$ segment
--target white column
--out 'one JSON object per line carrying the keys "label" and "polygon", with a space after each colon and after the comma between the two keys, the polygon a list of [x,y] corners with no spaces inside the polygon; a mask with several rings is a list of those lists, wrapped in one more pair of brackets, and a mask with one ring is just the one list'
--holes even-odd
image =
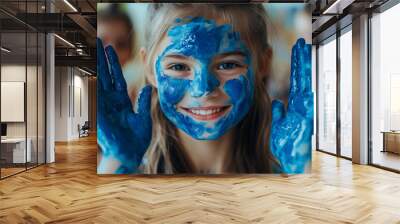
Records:
{"label": "white column", "polygon": [[[55,47],[54,34],[50,33],[46,35],[46,163],[50,163],[55,162],[55,147],[54,143],[55,129]],[[47,1],[46,8],[47,6],[47,12],[54,12],[54,7],[51,1]]]}
{"label": "white column", "polygon": [[353,74],[352,85],[352,92],[353,96],[352,105],[352,159],[354,163],[361,164],[368,164],[368,38],[368,15],[361,15],[360,17],[353,19],[352,30],[352,53],[353,51],[352,60],[352,70]]}
{"label": "white column", "polygon": [[55,136],[55,68],[55,57],[54,50],[55,46],[54,39],[54,34],[47,34],[46,39],[47,50],[46,55],[47,59],[46,84],[46,101],[47,105],[46,110],[46,142],[47,147],[46,150],[46,163],[51,163],[55,161],[54,134]]}

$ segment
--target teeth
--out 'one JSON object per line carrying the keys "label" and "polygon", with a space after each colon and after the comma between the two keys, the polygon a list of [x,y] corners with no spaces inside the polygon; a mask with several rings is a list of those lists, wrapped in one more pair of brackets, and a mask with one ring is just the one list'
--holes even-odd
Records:
{"label": "teeth", "polygon": [[199,115],[209,115],[217,113],[221,111],[223,109],[219,108],[218,108],[216,109],[201,110],[195,109],[189,109],[191,113]]}

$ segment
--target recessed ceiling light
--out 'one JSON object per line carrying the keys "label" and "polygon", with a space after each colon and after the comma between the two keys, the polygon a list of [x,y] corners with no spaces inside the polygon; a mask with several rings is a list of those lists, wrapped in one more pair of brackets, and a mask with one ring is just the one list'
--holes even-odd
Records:
{"label": "recessed ceiling light", "polygon": [[7,53],[10,53],[12,51],[4,47],[1,47],[1,49],[0,47],[1,51],[3,51]]}
{"label": "recessed ceiling light", "polygon": [[84,73],[90,76],[93,74],[85,70],[78,67],[78,71],[79,70]]}
{"label": "recessed ceiling light", "polygon": [[353,3],[356,0],[336,0],[321,13],[325,15],[330,14],[342,14],[344,9]]}
{"label": "recessed ceiling light", "polygon": [[78,12],[78,11],[68,0],[64,0],[64,1],[73,11]]}
{"label": "recessed ceiling light", "polygon": [[56,34],[53,35],[65,43],[73,48],[75,48],[75,45],[74,45],[70,42],[60,36]]}

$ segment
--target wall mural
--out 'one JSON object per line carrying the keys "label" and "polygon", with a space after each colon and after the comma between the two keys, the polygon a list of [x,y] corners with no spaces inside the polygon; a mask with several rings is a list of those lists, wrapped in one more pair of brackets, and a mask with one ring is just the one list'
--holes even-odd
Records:
{"label": "wall mural", "polygon": [[221,174],[244,173],[304,173],[310,171],[311,153],[311,140],[313,133],[313,93],[311,87],[311,44],[311,14],[306,4],[227,4],[131,3],[117,4],[99,3],[97,52],[98,86],[97,124],[99,152],[98,174]]}

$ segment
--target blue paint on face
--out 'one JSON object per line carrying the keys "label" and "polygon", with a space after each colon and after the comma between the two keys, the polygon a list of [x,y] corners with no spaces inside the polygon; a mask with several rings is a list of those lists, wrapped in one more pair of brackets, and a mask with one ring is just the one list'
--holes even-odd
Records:
{"label": "blue paint on face", "polygon": [[193,97],[201,97],[213,91],[214,91],[214,89],[220,85],[220,82],[216,79],[214,75],[209,73],[208,68],[209,67],[203,66],[195,75],[193,80],[190,85],[190,95]]}
{"label": "blue paint on face", "polygon": [[[158,57],[155,64],[155,69],[161,108],[167,118],[176,126],[195,139],[206,140],[218,139],[220,137],[242,120],[249,110],[253,102],[254,86],[254,75],[251,66],[251,56],[245,45],[240,38],[239,33],[233,31],[232,26],[228,24],[218,25],[214,21],[205,19],[200,17],[192,18],[177,19],[175,24],[168,31],[168,37],[171,41]],[[196,120],[189,116],[182,113],[177,110],[177,104],[181,101],[185,94],[189,94],[192,98],[200,98],[206,96],[218,88],[221,88],[229,98],[229,103],[231,107],[228,113],[214,122],[202,121]],[[215,56],[226,53],[231,53],[233,52],[240,52],[245,55],[245,59],[248,66],[246,74],[241,74],[232,79],[227,81],[221,86],[221,81],[210,70],[210,66]],[[196,64],[193,74],[193,79],[189,79],[177,78],[166,75],[163,70],[161,63],[164,57],[169,54],[177,54],[189,57],[195,60]],[[190,104],[199,106],[196,101]]]}

